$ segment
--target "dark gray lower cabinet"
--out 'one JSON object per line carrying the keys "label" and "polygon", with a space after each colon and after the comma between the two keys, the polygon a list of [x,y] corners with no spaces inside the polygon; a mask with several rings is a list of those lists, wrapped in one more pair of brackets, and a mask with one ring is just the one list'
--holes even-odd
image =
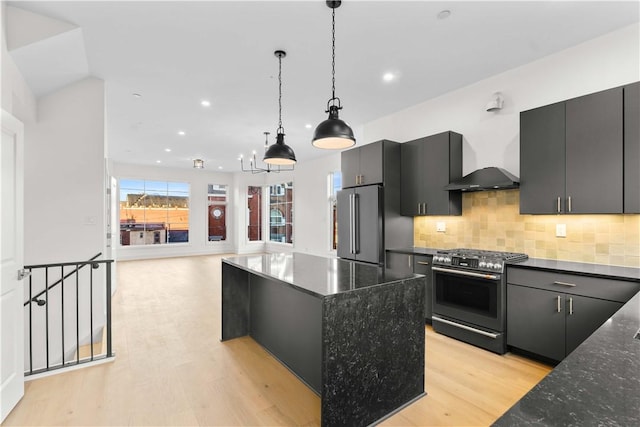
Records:
{"label": "dark gray lower cabinet", "polygon": [[432,301],[433,283],[431,266],[432,262],[432,256],[423,254],[414,254],[402,252],[386,251],[386,268],[401,273],[415,273],[425,275],[426,279],[425,290],[425,319],[427,323],[431,324],[432,310]]}
{"label": "dark gray lower cabinet", "polygon": [[507,345],[557,361],[561,361],[576,348],[624,304],[623,303],[600,299],[510,284],[507,289]]}
{"label": "dark gray lower cabinet", "polygon": [[563,311],[557,311],[559,295],[553,292],[513,285],[509,285],[507,291],[507,345],[511,346],[558,361],[562,360],[565,356],[565,315]]}
{"label": "dark gray lower cabinet", "polygon": [[432,316],[433,284],[431,264],[432,264],[432,256],[428,255],[422,255],[416,254],[414,257],[414,273],[422,274],[426,276],[425,303],[425,318],[427,323],[432,324]]}

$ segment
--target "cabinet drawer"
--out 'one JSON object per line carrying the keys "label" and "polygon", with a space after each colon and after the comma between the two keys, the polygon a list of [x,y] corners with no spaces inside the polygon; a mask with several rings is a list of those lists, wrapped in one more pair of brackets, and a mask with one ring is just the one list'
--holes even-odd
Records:
{"label": "cabinet drawer", "polygon": [[640,290],[640,283],[613,279],[578,275],[567,273],[553,272],[512,267],[509,267],[507,271],[507,279],[508,283],[570,294],[579,295],[621,302],[625,303]]}
{"label": "cabinet drawer", "polygon": [[432,257],[428,255],[414,255],[414,272],[420,274],[431,275],[431,267]]}

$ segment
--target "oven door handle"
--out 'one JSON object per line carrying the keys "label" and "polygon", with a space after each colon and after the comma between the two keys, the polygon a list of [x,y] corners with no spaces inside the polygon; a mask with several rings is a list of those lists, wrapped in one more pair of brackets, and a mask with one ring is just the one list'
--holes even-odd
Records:
{"label": "oven door handle", "polygon": [[478,273],[459,270],[450,269],[434,266],[433,265],[432,270],[435,271],[453,274],[473,277],[478,278],[493,280],[497,280],[500,278],[496,275],[489,274],[483,273]]}
{"label": "oven door handle", "polygon": [[432,315],[432,320],[438,321],[446,324],[466,330],[475,333],[494,339],[496,339],[499,335],[499,334],[487,332],[482,330],[465,325],[455,322],[450,321],[439,317],[435,315]]}

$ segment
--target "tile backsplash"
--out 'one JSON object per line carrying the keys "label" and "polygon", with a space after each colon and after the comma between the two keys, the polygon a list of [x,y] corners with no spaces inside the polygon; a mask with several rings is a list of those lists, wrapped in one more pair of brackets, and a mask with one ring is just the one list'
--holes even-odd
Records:
{"label": "tile backsplash", "polygon": [[[531,258],[539,258],[623,266],[640,268],[640,215],[635,214],[615,215],[519,215],[519,189],[514,190],[486,191],[463,193],[463,216],[415,217],[414,222],[414,246],[446,249],[460,247],[527,253]],[[557,225],[566,225],[566,237],[556,237]],[[436,232],[437,226],[445,226],[445,232]]]}

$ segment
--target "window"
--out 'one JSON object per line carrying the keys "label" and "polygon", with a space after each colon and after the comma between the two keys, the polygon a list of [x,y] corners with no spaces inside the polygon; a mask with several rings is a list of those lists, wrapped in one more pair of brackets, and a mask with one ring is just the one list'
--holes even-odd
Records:
{"label": "window", "polygon": [[208,241],[222,241],[226,240],[226,218],[227,196],[227,185],[209,184],[208,189],[207,218],[208,216]]}
{"label": "window", "polygon": [[247,235],[249,241],[262,241],[262,187],[248,186],[247,193],[247,222],[248,226]]}
{"label": "window", "polygon": [[293,243],[293,182],[286,183],[269,186],[269,209],[270,231],[269,240],[273,242]]}
{"label": "window", "polygon": [[120,208],[120,244],[124,246],[169,244],[189,241],[189,195],[190,187],[188,183],[141,180],[127,179],[120,179],[120,185],[119,204]]}
{"label": "window", "polygon": [[341,185],[342,178],[340,170],[329,174],[328,181],[329,205],[329,209],[331,221],[331,231],[330,229],[331,237],[331,249],[336,251],[337,247],[338,238],[337,225],[337,192],[342,189],[342,183]]}

